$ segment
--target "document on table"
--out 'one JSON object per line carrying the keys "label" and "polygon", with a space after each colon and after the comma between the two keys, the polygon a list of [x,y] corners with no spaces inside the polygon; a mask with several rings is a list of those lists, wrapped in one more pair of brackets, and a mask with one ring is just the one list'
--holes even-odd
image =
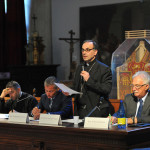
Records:
{"label": "document on table", "polygon": [[[62,122],[74,123],[74,119],[65,119],[67,120],[62,120]],[[83,122],[83,120],[81,119],[79,119],[78,123]]]}
{"label": "document on table", "polygon": [[61,83],[55,83],[56,86],[60,88],[63,92],[66,92],[70,94],[68,95],[77,94],[83,94],[80,92],[76,92],[78,91],[73,90],[70,88]]}
{"label": "document on table", "polygon": [[0,119],[8,119],[9,118],[9,114],[0,114]]}
{"label": "document on table", "polygon": [[34,119],[34,117],[29,117],[29,120],[32,121],[39,121],[39,119],[37,120]]}

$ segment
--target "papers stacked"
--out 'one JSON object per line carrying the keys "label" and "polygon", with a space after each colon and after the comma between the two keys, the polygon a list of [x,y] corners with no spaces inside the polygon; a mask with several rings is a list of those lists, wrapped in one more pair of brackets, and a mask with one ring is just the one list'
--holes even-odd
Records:
{"label": "papers stacked", "polygon": [[70,88],[61,83],[56,83],[54,84],[64,92],[69,93],[69,95],[76,94],[83,94],[80,92],[76,92],[78,91],[73,90]]}

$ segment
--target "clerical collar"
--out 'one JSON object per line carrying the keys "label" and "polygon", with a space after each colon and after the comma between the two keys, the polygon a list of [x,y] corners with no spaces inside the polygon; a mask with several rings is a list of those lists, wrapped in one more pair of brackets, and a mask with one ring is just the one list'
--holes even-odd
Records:
{"label": "clerical collar", "polygon": [[54,97],[48,99],[52,100],[55,99],[55,95]]}
{"label": "clerical collar", "polygon": [[89,63],[86,63],[86,66],[89,66]]}
{"label": "clerical collar", "polygon": [[84,64],[86,64],[86,66],[90,66],[96,62],[96,59],[95,59],[92,61]]}

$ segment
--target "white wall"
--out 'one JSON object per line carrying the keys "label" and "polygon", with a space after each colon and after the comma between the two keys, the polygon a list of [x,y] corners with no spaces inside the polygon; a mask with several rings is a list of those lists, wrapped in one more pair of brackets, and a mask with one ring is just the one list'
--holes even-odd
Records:
{"label": "white wall", "polygon": [[32,17],[34,13],[37,18],[35,22],[36,30],[38,33],[43,39],[43,43],[45,47],[43,55],[44,55],[44,63],[47,64],[51,64],[52,62],[52,57],[51,38],[51,1],[49,0],[31,0],[31,5],[30,22],[30,30],[29,28],[30,35],[31,37],[34,30],[34,23]]}
{"label": "white wall", "polygon": [[[69,75],[69,70],[70,66],[69,61],[69,44],[64,41],[60,41],[59,38],[69,38],[70,36],[68,32],[69,31],[72,29],[75,33],[74,39],[75,38],[79,38],[79,8],[82,7],[92,6],[101,5],[111,4],[129,2],[138,1],[140,0],[51,0],[52,12],[52,42],[53,60],[53,64],[60,64],[60,67],[58,67],[57,77],[61,80],[67,80]],[[74,45],[73,61],[76,61],[78,64],[80,60],[80,54],[79,47],[80,49],[79,42]]]}

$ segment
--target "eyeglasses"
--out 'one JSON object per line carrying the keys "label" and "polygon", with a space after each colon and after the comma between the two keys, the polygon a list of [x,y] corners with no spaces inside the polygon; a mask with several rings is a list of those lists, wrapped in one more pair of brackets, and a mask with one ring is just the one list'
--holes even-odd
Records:
{"label": "eyeglasses", "polygon": [[88,48],[85,49],[82,49],[82,52],[86,51],[84,52],[89,52],[95,48],[90,49]]}
{"label": "eyeglasses", "polygon": [[139,85],[137,84],[135,85],[132,84],[130,85],[132,89],[134,87],[137,89],[139,89],[143,86],[147,84]]}

